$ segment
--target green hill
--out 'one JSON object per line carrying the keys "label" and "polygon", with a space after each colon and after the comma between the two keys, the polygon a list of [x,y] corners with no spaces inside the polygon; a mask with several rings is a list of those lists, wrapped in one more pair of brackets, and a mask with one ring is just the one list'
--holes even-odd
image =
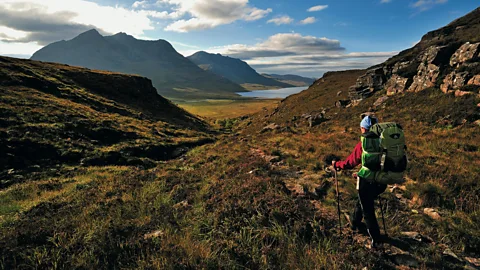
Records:
{"label": "green hill", "polygon": [[7,186],[24,178],[20,176],[30,172],[47,171],[48,168],[60,168],[64,166],[77,166],[81,163],[87,165],[138,165],[155,166],[156,161],[168,159],[181,153],[185,147],[200,144],[209,137],[206,133],[209,127],[201,120],[174,105],[166,99],[158,95],[150,80],[142,77],[73,67],[5,57],[0,57],[0,153],[0,186]]}

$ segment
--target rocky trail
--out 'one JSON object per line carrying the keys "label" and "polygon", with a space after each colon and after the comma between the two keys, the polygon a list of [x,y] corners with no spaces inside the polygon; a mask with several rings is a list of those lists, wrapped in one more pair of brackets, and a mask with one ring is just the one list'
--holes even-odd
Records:
{"label": "rocky trail", "polygon": [[[386,261],[392,269],[427,269],[433,266],[428,256],[433,256],[441,259],[443,269],[480,269],[480,258],[470,257],[465,254],[458,254],[451,250],[447,245],[434,241],[432,237],[422,232],[410,231],[388,232],[388,226],[385,234],[381,216],[380,207],[386,212],[394,212],[385,217],[390,222],[401,222],[401,217],[412,215],[426,215],[433,221],[441,220],[443,214],[432,208],[418,209],[414,200],[407,198],[403,195],[407,192],[407,184],[402,185],[390,185],[380,197],[381,203],[377,200],[376,206],[377,212],[377,218],[382,232],[386,237],[386,242],[382,244],[380,248],[370,251],[375,253]],[[333,219],[338,220],[336,208],[326,207],[324,201],[329,193],[335,193],[335,180],[331,171],[327,168],[320,172],[312,174],[287,166],[280,156],[269,155],[257,148],[252,148],[251,153],[260,157],[270,163],[271,170],[281,177],[291,196],[297,196],[309,201],[320,214],[329,216]],[[346,208],[346,190],[341,186],[342,223],[342,227],[337,233],[341,234],[348,244],[367,249],[366,245],[370,239],[365,228],[359,231],[351,231],[350,224],[349,212]],[[346,177],[344,173],[338,181],[343,182]],[[407,178],[407,182],[414,181]]]}

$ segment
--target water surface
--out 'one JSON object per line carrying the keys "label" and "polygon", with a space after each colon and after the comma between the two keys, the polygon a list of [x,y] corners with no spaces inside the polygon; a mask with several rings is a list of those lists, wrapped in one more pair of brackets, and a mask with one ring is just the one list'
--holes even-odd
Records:
{"label": "water surface", "polygon": [[279,89],[265,90],[257,90],[249,92],[240,92],[236,93],[244,97],[259,98],[275,99],[276,98],[285,98],[293,94],[295,94],[307,89],[308,89],[308,86],[303,86],[301,87],[292,87]]}

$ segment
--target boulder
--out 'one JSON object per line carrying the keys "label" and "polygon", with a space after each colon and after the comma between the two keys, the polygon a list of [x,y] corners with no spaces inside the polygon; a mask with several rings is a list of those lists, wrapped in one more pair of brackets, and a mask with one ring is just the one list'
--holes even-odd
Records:
{"label": "boulder", "polygon": [[303,114],[302,117],[303,118],[307,121],[310,128],[319,124],[326,121],[327,119],[325,116],[325,110],[322,110],[322,112],[313,112],[309,114]]}
{"label": "boulder", "polygon": [[470,44],[472,43],[467,42],[458,49],[452,56],[450,60],[450,66],[458,68],[460,65],[471,60],[475,60],[479,56],[480,48],[480,43]]}
{"label": "boulder", "polygon": [[409,61],[405,61],[407,62],[398,62],[393,66],[392,73],[395,74],[400,70],[401,70],[409,66],[412,63]]}
{"label": "boulder", "polygon": [[447,93],[447,92],[457,90],[464,86],[467,82],[468,76],[468,72],[460,72],[458,73],[454,71],[446,76],[440,88],[442,92]]}
{"label": "boulder", "polygon": [[287,189],[289,189],[293,194],[300,195],[305,195],[306,192],[304,187],[302,185],[293,183],[289,183],[287,184],[286,185]]}
{"label": "boulder", "polygon": [[270,124],[264,127],[261,132],[263,133],[264,132],[271,131],[275,130],[280,129],[280,126],[274,123],[273,123],[271,124]]}
{"label": "boulder", "polygon": [[396,74],[394,74],[387,82],[385,86],[386,91],[387,89],[387,94],[388,96],[403,92],[406,90],[407,84],[409,80],[408,78],[404,78]]}
{"label": "boulder", "polygon": [[335,106],[339,108],[344,108],[350,104],[352,102],[349,100],[339,100],[335,102]]}
{"label": "boulder", "polygon": [[144,235],[144,239],[146,240],[148,239],[162,237],[160,236],[164,235],[164,231],[163,230],[160,230],[150,233]]}
{"label": "boulder", "polygon": [[423,54],[420,57],[420,62],[426,65],[431,64],[438,66],[442,65],[446,65],[448,64],[450,60],[455,48],[451,45],[446,45],[448,46],[432,46],[425,50]]}
{"label": "boulder", "polygon": [[366,74],[358,78],[355,86],[360,89],[361,88],[374,88],[375,90],[379,90],[383,85],[385,81],[383,68],[375,68],[377,69],[373,69],[367,70]]}
{"label": "boulder", "polygon": [[446,248],[443,253],[443,255],[447,260],[458,263],[464,263],[464,261],[455,254],[451,249],[447,248]]}
{"label": "boulder", "polygon": [[469,80],[467,84],[470,85],[476,85],[480,86],[480,75],[476,75],[474,76]]}
{"label": "boulder", "polygon": [[187,200],[184,200],[174,205],[173,206],[174,209],[178,209],[185,208],[189,207],[189,204]]}
{"label": "boulder", "polygon": [[411,85],[408,90],[413,92],[417,92],[434,86],[440,74],[440,66],[449,62],[450,57],[452,53],[452,46],[432,46],[427,49],[424,52],[419,58],[420,64],[417,69],[417,75],[414,76],[413,81]]}
{"label": "boulder", "polygon": [[437,80],[440,73],[440,68],[437,66],[433,64],[427,64],[421,63],[418,68],[418,73],[414,76],[413,81],[411,85],[408,90],[408,91],[415,92],[421,91],[428,88],[435,86],[435,84]]}
{"label": "boulder", "polygon": [[384,71],[382,67],[367,70],[366,74],[358,78],[355,85],[349,88],[349,96],[350,100],[355,101],[360,101],[368,97],[373,93],[378,90],[382,89],[385,82],[386,81]]}
{"label": "boulder", "polygon": [[388,100],[389,97],[388,96],[384,96],[379,98],[374,102],[373,106],[377,107],[381,105],[387,100]]}
{"label": "boulder", "polygon": [[433,219],[435,220],[439,220],[441,217],[439,213],[434,209],[430,208],[425,208],[424,210],[424,214],[428,215],[429,216]]}
{"label": "boulder", "polygon": [[465,260],[466,260],[471,264],[475,266],[480,268],[480,258],[466,257],[465,256]]}
{"label": "boulder", "polygon": [[402,236],[408,239],[414,240],[420,242],[430,243],[434,241],[430,238],[424,236],[417,232],[401,232]]}
{"label": "boulder", "polygon": [[456,98],[457,97],[461,97],[467,95],[471,95],[475,93],[471,92],[458,90],[456,90],[454,94]]}

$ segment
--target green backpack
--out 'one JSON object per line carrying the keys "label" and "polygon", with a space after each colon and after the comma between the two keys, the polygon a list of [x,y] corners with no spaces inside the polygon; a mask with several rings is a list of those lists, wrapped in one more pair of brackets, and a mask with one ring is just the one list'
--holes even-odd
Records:
{"label": "green backpack", "polygon": [[369,131],[380,137],[380,146],[383,151],[381,159],[381,171],[375,176],[375,181],[382,184],[399,184],[405,182],[404,177],[404,173],[407,167],[406,147],[403,129],[399,124],[392,122],[385,123],[379,123],[372,126]]}

